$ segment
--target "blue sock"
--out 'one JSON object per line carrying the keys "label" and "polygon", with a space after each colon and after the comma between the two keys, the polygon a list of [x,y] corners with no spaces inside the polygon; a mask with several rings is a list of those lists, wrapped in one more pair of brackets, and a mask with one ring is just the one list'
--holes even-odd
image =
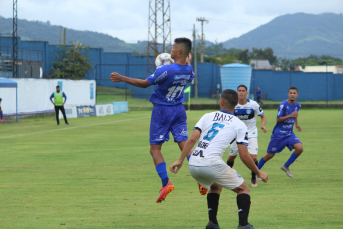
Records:
{"label": "blue sock", "polygon": [[259,162],[258,164],[258,168],[259,170],[263,167],[266,162],[263,158],[264,157],[262,157]]}
{"label": "blue sock", "polygon": [[0,119],[3,119],[3,112],[1,112],[1,118]]}
{"label": "blue sock", "polygon": [[297,158],[298,156],[294,151],[288,160],[285,164],[288,168]]}
{"label": "blue sock", "polygon": [[166,163],[165,162],[161,162],[163,163],[159,163],[156,167],[156,170],[161,179],[162,183],[162,187],[166,186],[169,180],[167,173],[166,167]]}
{"label": "blue sock", "polygon": [[187,158],[188,162],[191,156],[191,153]]}

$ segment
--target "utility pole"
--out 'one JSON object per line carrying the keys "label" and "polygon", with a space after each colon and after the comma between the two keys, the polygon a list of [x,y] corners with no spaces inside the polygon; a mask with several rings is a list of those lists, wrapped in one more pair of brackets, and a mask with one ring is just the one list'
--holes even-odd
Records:
{"label": "utility pole", "polygon": [[[159,53],[170,52],[171,46],[172,48],[171,41],[171,30],[170,7],[170,0],[149,0],[149,11],[148,34],[147,57],[147,75],[152,74],[155,70],[155,65],[154,61]],[[153,61],[149,58],[152,54],[154,57]]]}
{"label": "utility pole", "polygon": [[12,56],[12,62],[13,74],[13,78],[17,78],[18,76],[17,62],[18,58],[18,42],[17,23],[17,0],[13,0],[13,28],[12,41],[13,45]]}
{"label": "utility pole", "polygon": [[204,18],[205,17],[201,17],[196,19],[198,20],[196,21],[200,21],[201,22],[202,34],[201,40],[202,38],[201,47],[201,63],[205,62],[204,61],[204,47],[205,43],[204,34],[203,28],[204,22],[208,22],[207,23],[210,21]]}
{"label": "utility pole", "polygon": [[198,86],[197,69],[197,59],[196,42],[196,34],[195,23],[193,26],[193,47],[194,45],[193,52],[194,68],[195,73],[194,82],[194,98],[198,98]]}

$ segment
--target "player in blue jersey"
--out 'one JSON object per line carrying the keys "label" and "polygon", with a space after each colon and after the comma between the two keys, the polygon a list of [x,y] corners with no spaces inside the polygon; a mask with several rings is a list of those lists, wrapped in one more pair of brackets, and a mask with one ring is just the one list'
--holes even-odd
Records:
{"label": "player in blue jersey", "polygon": [[169,139],[169,133],[173,133],[174,141],[177,142],[181,151],[188,138],[187,129],[187,116],[182,102],[184,101],[183,92],[188,82],[192,81],[194,77],[194,71],[190,64],[191,60],[190,54],[192,43],[188,38],[178,38],[174,40],[174,44],[171,50],[171,56],[174,60],[175,64],[159,66],[154,73],[145,80],[126,77],[114,72],[109,76],[113,82],[124,82],[138,87],[145,88],[151,85],[157,85],[156,89],[153,93],[150,99],[154,106],[152,113],[150,127],[150,153],[156,166],[156,170],[162,181],[162,188],[160,191],[160,195],[156,202],[160,204],[175,187],[169,180],[164,159],[161,150],[162,144]]}
{"label": "player in blue jersey", "polygon": [[258,164],[258,168],[261,169],[265,163],[269,160],[274,157],[275,154],[280,152],[287,146],[290,151],[295,150],[285,164],[281,166],[281,169],[286,172],[287,175],[292,178],[293,176],[290,171],[289,167],[297,158],[303,151],[303,147],[301,142],[296,136],[293,132],[294,123],[297,130],[301,132],[302,130],[298,123],[298,113],[300,109],[301,105],[295,101],[298,96],[298,89],[292,85],[289,90],[288,94],[289,98],[280,104],[279,109],[277,116],[277,124],[275,125],[267,151],[267,154],[262,158],[260,160]]}

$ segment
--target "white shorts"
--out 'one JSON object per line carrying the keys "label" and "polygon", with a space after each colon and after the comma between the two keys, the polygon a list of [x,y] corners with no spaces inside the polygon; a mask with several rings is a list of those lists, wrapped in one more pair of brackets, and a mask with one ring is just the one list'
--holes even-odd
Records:
{"label": "white shorts", "polygon": [[[258,154],[258,143],[257,138],[249,138],[248,141],[248,150],[249,154],[256,155]],[[231,144],[230,149],[229,155],[232,156],[237,156],[239,154],[238,149],[238,147],[236,141],[235,142]]]}
{"label": "white shorts", "polygon": [[231,190],[236,188],[240,186],[244,181],[244,180],[235,170],[230,167],[223,161],[221,164],[219,164],[208,166],[197,166],[189,165],[189,170],[193,178],[200,184],[207,189],[210,189],[210,186],[214,183],[215,183],[223,187]]}

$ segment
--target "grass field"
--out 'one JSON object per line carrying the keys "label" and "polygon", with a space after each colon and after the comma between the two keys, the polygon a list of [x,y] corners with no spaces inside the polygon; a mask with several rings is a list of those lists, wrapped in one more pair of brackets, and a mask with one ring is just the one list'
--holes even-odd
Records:
{"label": "grass field", "polygon": [[[40,118],[21,119],[18,123],[0,124],[0,228],[155,228],[204,228],[208,220],[206,198],[198,193],[197,184],[189,174],[187,161],[177,175],[168,172],[175,189],[162,204],[155,203],[161,183],[156,173],[149,151],[149,135],[150,111],[132,111],[124,114],[101,117],[69,119],[70,126],[57,126],[53,116]],[[251,197],[252,203],[249,220],[256,228],[281,228],[285,229],[302,228],[343,228],[343,202],[342,149],[343,111],[338,109],[302,109],[299,114],[299,124],[304,132],[296,134],[304,144],[304,152],[291,167],[294,178],[287,177],[280,167],[290,156],[290,152],[286,150],[276,156],[264,166],[263,170],[269,174],[269,181],[266,185],[260,182],[258,188],[251,188]],[[221,228],[237,228],[238,222],[235,193],[223,189],[220,200],[218,218]],[[276,110],[265,110],[268,133],[259,135],[259,158],[265,154],[276,116]],[[176,144],[171,141],[163,145],[162,150],[168,166],[178,158],[180,153]],[[189,111],[188,116],[189,131],[198,120],[206,111]],[[234,168],[249,182],[250,177],[249,172],[240,160],[236,160]],[[228,149],[224,156],[225,160],[228,156]]]}
{"label": "grass field", "polygon": [[[97,104],[111,103],[114,101],[128,101],[130,109],[140,110],[141,109],[152,109],[152,105],[148,99],[144,99],[134,98],[131,95],[131,91],[129,90],[127,91],[127,95],[125,95],[125,89],[113,88],[97,86]],[[218,104],[218,100],[214,99],[206,98],[191,98],[191,104]],[[297,101],[303,104],[327,104],[327,101]],[[261,100],[265,104],[277,104],[279,105],[282,101]],[[328,104],[343,104],[343,101],[337,100],[329,101],[328,100]],[[183,104],[187,104],[186,102]]]}

